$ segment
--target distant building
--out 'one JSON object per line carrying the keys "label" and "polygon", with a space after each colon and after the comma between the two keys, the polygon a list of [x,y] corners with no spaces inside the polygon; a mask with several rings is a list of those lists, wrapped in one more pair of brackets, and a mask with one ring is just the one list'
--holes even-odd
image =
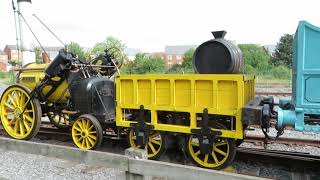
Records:
{"label": "distant building", "polygon": [[166,53],[164,52],[154,52],[150,54],[150,56],[155,57],[159,57],[164,60],[166,59]]}
{"label": "distant building", "polygon": [[[19,55],[18,50],[16,45],[6,45],[3,51],[8,57],[8,61],[6,62],[14,61],[18,61],[16,60],[21,59],[21,52]],[[64,47],[56,47],[46,46],[48,47],[43,47],[44,49],[47,53],[50,59],[53,60],[58,54],[59,50],[63,48]],[[35,47],[41,49],[42,52],[43,50],[39,47]]]}
{"label": "distant building", "polygon": [[[60,50],[64,48],[65,47],[53,46],[45,46],[43,47],[46,52],[48,55],[50,60],[52,60],[58,55],[59,51]],[[41,53],[42,52],[44,51],[39,47],[36,47],[41,49]]]}
{"label": "distant building", "polygon": [[276,45],[264,45],[263,48],[271,55],[273,55],[274,54],[276,49]]}
{"label": "distant building", "polygon": [[4,63],[8,63],[8,55],[4,52],[0,50],[0,62]]}
{"label": "distant building", "polygon": [[166,46],[165,49],[166,59],[165,57],[166,63],[169,67],[175,64],[182,64],[183,60],[183,56],[185,52],[186,52],[190,49],[196,49],[197,47],[197,45],[179,45],[175,46]]}
{"label": "distant building", "polygon": [[16,45],[6,45],[3,51],[4,51],[5,54],[7,54],[9,63],[11,61],[16,61],[20,59],[21,59],[21,53],[19,53],[19,52]]}

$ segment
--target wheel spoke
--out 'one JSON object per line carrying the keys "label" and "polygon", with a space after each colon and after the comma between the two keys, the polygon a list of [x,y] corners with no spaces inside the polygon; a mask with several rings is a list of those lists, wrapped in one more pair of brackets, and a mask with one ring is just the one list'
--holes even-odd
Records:
{"label": "wheel spoke", "polygon": [[92,139],[96,140],[96,136],[90,135],[87,136],[90,137]]}
{"label": "wheel spoke", "polygon": [[16,104],[18,106],[20,106],[20,101],[21,97],[20,92],[16,91],[15,90]]}
{"label": "wheel spoke", "polygon": [[149,142],[156,144],[160,146],[161,144],[161,142],[154,139],[150,139],[152,140]]}
{"label": "wheel spoke", "polygon": [[91,125],[88,129],[89,132],[94,126],[95,125]]}
{"label": "wheel spoke", "polygon": [[27,109],[23,112],[28,113],[33,113],[33,112],[32,108],[31,110]]}
{"label": "wheel spoke", "polygon": [[6,117],[6,115],[12,115],[14,113],[12,112],[5,112],[3,113]]}
{"label": "wheel spoke", "polygon": [[86,143],[85,145],[85,139],[83,137],[82,142],[82,147],[85,147]]}
{"label": "wheel spoke", "polygon": [[17,120],[14,126],[14,132],[17,133],[18,131],[19,126],[18,128],[19,124]]}
{"label": "wheel spoke", "polygon": [[154,147],[150,141],[148,144],[148,145],[152,151],[154,155],[156,152],[156,151]]}
{"label": "wheel spoke", "polygon": [[83,128],[81,129],[86,129],[86,120],[84,119],[81,120],[82,126]]}
{"label": "wheel spoke", "polygon": [[79,136],[78,142],[82,142],[83,138],[82,135],[80,138]]}
{"label": "wheel spoke", "polygon": [[22,135],[26,134],[25,133],[25,129],[22,121],[19,121],[20,133]]}
{"label": "wheel spoke", "polygon": [[90,131],[89,134],[95,134],[97,132],[95,131]]}
{"label": "wheel spoke", "polygon": [[75,126],[74,125],[74,129],[78,131],[78,132],[82,132],[82,131],[79,127]]}
{"label": "wheel spoke", "polygon": [[13,106],[17,107],[17,106],[16,102],[11,94],[8,94],[8,96],[13,105]]}
{"label": "wheel spoke", "polygon": [[149,138],[153,138],[160,135],[159,133],[157,133],[150,135]]}
{"label": "wheel spoke", "polygon": [[215,147],[214,150],[216,152],[224,156],[224,157],[227,156],[227,153],[222,151],[222,150],[219,149]]}
{"label": "wheel spoke", "polygon": [[194,153],[196,156],[201,155],[199,154],[201,153],[199,149],[198,151]]}
{"label": "wheel spoke", "polygon": [[89,137],[87,138],[91,145],[92,146],[94,146],[95,142]]}
{"label": "wheel spoke", "polygon": [[23,94],[21,94],[20,105],[20,107],[24,107],[25,103],[26,103],[25,98],[26,96]]}
{"label": "wheel spoke", "polygon": [[207,164],[208,164],[208,160],[209,154],[205,154],[204,163]]}
{"label": "wheel spoke", "polygon": [[85,140],[87,148],[91,147],[90,142],[89,143],[88,138],[85,138]]}
{"label": "wheel spoke", "polygon": [[14,125],[12,124],[17,121],[16,120],[14,117],[12,120],[8,122],[8,126]]}
{"label": "wheel spoke", "polygon": [[32,118],[28,115],[27,114],[23,114],[24,119],[25,119],[32,123],[33,122],[33,118]]}
{"label": "wheel spoke", "polygon": [[218,159],[215,154],[213,150],[211,154],[216,164],[220,163],[219,162]]}
{"label": "wheel spoke", "polygon": [[218,143],[214,143],[214,147],[225,145],[227,145],[227,142],[216,142]]}
{"label": "wheel spoke", "polygon": [[10,104],[6,102],[5,103],[4,105],[8,107],[9,109],[14,110],[16,108]]}
{"label": "wheel spoke", "polygon": [[23,121],[24,126],[27,130],[28,133],[30,130],[29,124],[24,120]]}
{"label": "wheel spoke", "polygon": [[89,129],[90,127],[90,121],[87,121],[86,125],[86,129]]}
{"label": "wheel spoke", "polygon": [[81,130],[83,130],[82,123],[78,121],[76,123]]}

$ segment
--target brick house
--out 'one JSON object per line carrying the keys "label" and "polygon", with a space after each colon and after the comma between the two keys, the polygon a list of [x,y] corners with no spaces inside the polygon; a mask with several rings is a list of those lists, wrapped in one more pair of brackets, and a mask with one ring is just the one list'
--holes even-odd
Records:
{"label": "brick house", "polygon": [[190,49],[196,49],[197,47],[197,45],[180,45],[176,46],[166,46],[165,49],[166,59],[165,57],[166,63],[169,67],[170,67],[175,64],[182,64],[183,60],[183,56],[185,52],[186,52]]}
{"label": "brick house", "polygon": [[[18,60],[19,56],[18,51],[16,45],[6,45],[4,49],[4,53],[7,54],[9,63],[11,61],[13,61]],[[52,60],[57,56],[60,49],[63,49],[63,47],[47,46],[48,47],[44,47],[44,48],[48,55],[51,60]],[[20,55],[20,60],[21,58],[21,53]],[[41,47],[37,47],[35,48],[39,48]],[[41,50],[42,52],[42,49]]]}
{"label": "brick house", "polygon": [[8,56],[4,51],[3,53],[0,49],[0,71],[6,71],[7,69],[8,60]]}
{"label": "brick house", "polygon": [[20,58],[18,57],[21,57],[21,52],[20,55],[16,45],[6,45],[3,51],[4,51],[5,54],[7,54],[9,63],[11,61],[16,61]]}

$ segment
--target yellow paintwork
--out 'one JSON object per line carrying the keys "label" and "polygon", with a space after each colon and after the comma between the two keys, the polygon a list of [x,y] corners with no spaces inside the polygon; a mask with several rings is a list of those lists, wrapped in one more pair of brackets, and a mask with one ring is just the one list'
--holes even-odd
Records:
{"label": "yellow paintwork", "polygon": [[[253,98],[254,94],[254,76],[235,74],[193,74],[185,75],[171,74],[147,75],[122,75],[116,78],[116,122],[117,126],[130,127],[131,121],[127,121],[123,114],[125,109],[139,109],[140,105],[144,105],[144,108],[151,111],[151,123],[154,127],[154,130],[187,133],[191,133],[191,129],[197,128],[197,120],[196,113],[202,113],[204,108],[208,109],[209,114],[226,115],[236,118],[235,130],[220,130],[223,137],[243,139],[243,132],[241,120],[241,109],[247,102]],[[157,111],[190,112],[190,126],[186,126],[165,124],[158,124]]]}
{"label": "yellow paintwork", "polygon": [[[36,84],[40,82],[41,79],[45,76],[44,71],[44,69],[49,65],[47,64],[31,64],[26,67],[26,69],[20,75],[18,83],[26,86],[32,90],[35,88]],[[70,93],[69,93],[67,81],[65,80],[60,85],[48,99],[49,102],[57,102],[60,97],[62,97],[60,101],[58,102],[64,102],[70,97]],[[50,86],[46,86],[43,90],[44,94],[47,94],[52,87]],[[43,68],[43,70],[26,70],[29,68]],[[57,81],[61,78],[57,77],[56,77],[52,79],[56,81]],[[61,94],[66,93],[63,95]]]}
{"label": "yellow paintwork", "polygon": [[[0,105],[1,109],[1,121],[4,128],[8,134],[12,137],[16,139],[23,139],[29,136],[34,129],[35,125],[35,118],[36,114],[34,105],[32,101],[27,102],[30,97],[29,93],[23,89],[18,87],[12,87],[14,88],[7,89],[2,96]],[[23,113],[25,105],[27,107]],[[22,116],[19,115],[23,112]]]}
{"label": "yellow paintwork", "polygon": [[97,133],[93,123],[90,120],[90,119],[80,117],[74,122],[71,133],[72,135],[73,141],[76,145],[78,147],[81,149],[93,149],[97,143]]}

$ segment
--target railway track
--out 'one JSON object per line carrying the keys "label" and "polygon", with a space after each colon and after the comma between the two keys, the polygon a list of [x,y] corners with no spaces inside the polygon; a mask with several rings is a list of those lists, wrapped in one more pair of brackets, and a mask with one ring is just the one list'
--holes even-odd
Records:
{"label": "railway track", "polygon": [[286,97],[288,96],[292,96],[292,93],[290,92],[255,92],[255,95],[262,96],[282,96]]}
{"label": "railway track", "polygon": [[[293,171],[303,173],[314,174],[317,170],[320,164],[320,156],[314,156],[306,153],[283,151],[268,150],[252,148],[238,148],[234,167],[237,167],[232,172],[243,174],[254,175],[263,177],[274,178],[272,175],[268,176],[261,174],[262,165],[280,167],[287,170],[288,172]],[[40,140],[36,140],[42,142],[54,143],[52,141],[57,141],[56,144],[68,146],[74,146],[72,142],[69,130],[63,130],[55,128],[49,123],[44,122],[42,125],[37,136],[36,137]],[[116,143],[111,139],[107,139],[99,150],[100,151],[120,154],[124,154],[124,151],[127,147],[125,140]],[[160,159],[163,161],[180,164],[193,165],[188,160],[186,161],[185,157],[181,151],[173,150],[168,150],[164,157]],[[296,144],[320,147],[319,141],[315,141],[287,138],[279,138],[279,141],[268,141],[268,143],[273,143]],[[247,136],[244,142],[257,143],[264,143],[264,136]],[[247,164],[245,167],[241,167],[243,162]],[[308,167],[308,172],[304,170],[304,167]],[[255,172],[258,166],[259,172]],[[247,171],[243,169],[247,167]]]}
{"label": "railway track", "polygon": [[258,136],[250,135],[246,135],[246,137],[244,141],[250,143],[256,143],[267,144],[274,143],[290,145],[310,146],[319,147],[320,149],[320,140],[314,139],[304,139],[296,138],[280,137],[276,140],[268,139],[267,141],[264,136]]}

